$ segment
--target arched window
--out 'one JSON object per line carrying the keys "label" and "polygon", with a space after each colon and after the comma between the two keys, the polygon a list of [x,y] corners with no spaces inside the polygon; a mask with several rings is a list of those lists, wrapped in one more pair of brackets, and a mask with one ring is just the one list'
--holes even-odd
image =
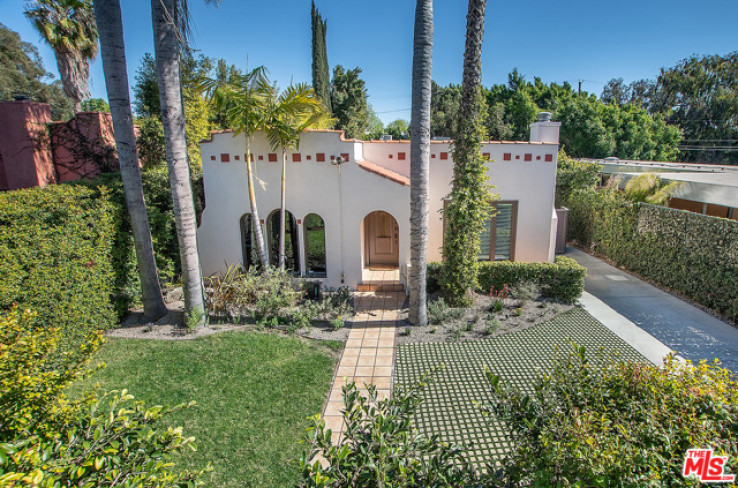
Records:
{"label": "arched window", "polygon": [[[286,229],[285,238],[285,269],[290,270],[296,273],[300,272],[299,250],[296,218],[287,210],[285,213],[285,225]],[[269,257],[271,266],[278,266],[279,258],[279,249],[280,221],[279,210],[276,210],[270,214],[268,221]]]}
{"label": "arched window", "polygon": [[326,257],[325,234],[325,227],[323,219],[319,216],[315,214],[309,214],[304,219],[306,259],[306,271],[308,276],[313,277],[326,277]]}
{"label": "arched window", "polygon": [[258,262],[257,250],[253,228],[251,214],[246,214],[242,215],[240,221],[242,252],[242,261],[244,269],[248,270],[252,266],[256,265]]}

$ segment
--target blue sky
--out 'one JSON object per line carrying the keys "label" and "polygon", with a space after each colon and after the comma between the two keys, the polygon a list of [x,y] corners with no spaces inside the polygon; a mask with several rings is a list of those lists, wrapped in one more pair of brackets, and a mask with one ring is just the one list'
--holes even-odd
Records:
{"label": "blue sky", "polygon": [[[627,81],[656,76],[660,67],[672,65],[691,54],[726,53],[738,49],[735,21],[738,16],[738,3],[734,0],[625,0],[618,2],[571,0],[546,1],[536,0],[502,2],[490,0],[488,4],[483,52],[483,84],[504,83],[508,73],[516,66],[528,80],[539,75],[545,82],[584,81],[582,89],[599,94],[603,84],[613,77],[622,77]],[[316,4],[328,22],[327,45],[330,65],[361,66],[368,90],[369,101],[385,123],[398,118],[409,119],[414,2],[410,0],[317,0]],[[310,81],[310,0],[224,0],[219,8],[206,6],[201,0],[190,0],[194,15],[194,46],[206,55],[223,58],[242,67],[264,65],[281,87],[293,81]],[[435,0],[434,79],[441,84],[458,83],[461,77],[467,2],[463,0]],[[121,0],[131,83],[142,54],[153,51],[149,0]],[[53,54],[22,15],[23,0],[0,0],[1,22],[20,33],[23,39],[38,46],[47,69],[58,75]],[[100,58],[92,66],[91,89],[94,97],[106,97]]]}

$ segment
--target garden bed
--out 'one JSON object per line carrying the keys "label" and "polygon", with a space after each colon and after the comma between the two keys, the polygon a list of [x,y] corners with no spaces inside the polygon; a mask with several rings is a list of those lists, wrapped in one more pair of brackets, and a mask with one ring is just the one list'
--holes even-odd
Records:
{"label": "garden bed", "polygon": [[448,308],[440,298],[432,297],[429,303],[429,325],[420,327],[407,324],[399,330],[397,344],[459,342],[491,338],[516,331],[524,330],[549,320],[573,308],[574,305],[562,303],[542,297],[531,299],[501,298],[480,294],[475,294],[473,306],[466,308]]}

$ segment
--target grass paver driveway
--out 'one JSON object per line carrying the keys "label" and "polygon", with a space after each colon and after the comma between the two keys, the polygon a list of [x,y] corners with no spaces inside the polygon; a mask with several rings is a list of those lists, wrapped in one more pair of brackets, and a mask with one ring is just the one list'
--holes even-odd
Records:
{"label": "grass paver driveway", "polygon": [[423,393],[423,401],[416,415],[415,424],[424,434],[436,434],[444,441],[468,445],[468,459],[481,468],[493,459],[499,459],[510,446],[504,426],[483,416],[479,404],[484,404],[490,399],[488,383],[484,371],[486,366],[504,381],[524,390],[532,391],[532,385],[540,371],[549,371],[557,353],[569,354],[571,341],[587,349],[590,361],[596,361],[596,352],[602,348],[605,352],[616,351],[621,359],[647,361],[643,356],[582,309],[576,308],[538,326],[488,339],[451,343],[422,343],[397,346],[395,368],[395,384],[401,388],[415,383],[425,373],[440,367]]}

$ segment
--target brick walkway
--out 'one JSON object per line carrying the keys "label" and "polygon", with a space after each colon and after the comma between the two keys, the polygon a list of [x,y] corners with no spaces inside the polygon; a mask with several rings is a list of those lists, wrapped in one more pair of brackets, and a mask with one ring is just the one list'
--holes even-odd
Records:
{"label": "brick walkway", "polygon": [[332,386],[323,413],[327,428],[333,430],[333,443],[337,442],[343,429],[343,408],[342,387],[353,380],[361,391],[365,391],[364,384],[369,383],[376,385],[379,399],[387,397],[391,394],[395,345],[398,316],[406,299],[405,292],[379,292],[357,292],[354,297],[356,315],[353,321],[347,342],[337,367]]}

